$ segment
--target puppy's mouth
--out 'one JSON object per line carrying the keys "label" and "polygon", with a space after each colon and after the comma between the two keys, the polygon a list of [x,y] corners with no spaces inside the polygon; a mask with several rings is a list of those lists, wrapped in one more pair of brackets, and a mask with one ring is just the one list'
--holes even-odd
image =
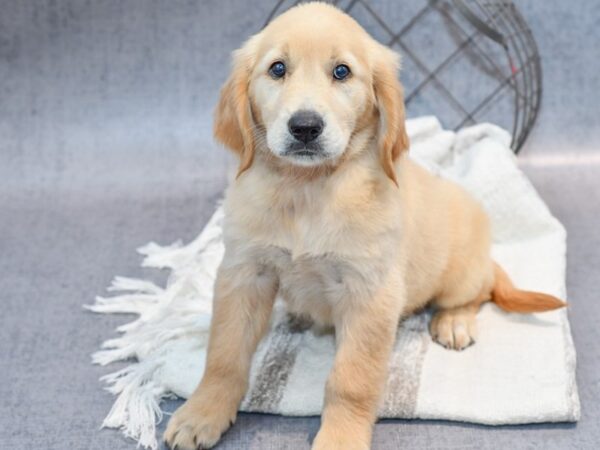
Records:
{"label": "puppy's mouth", "polygon": [[306,143],[298,142],[294,142],[287,146],[287,149],[284,151],[283,156],[295,158],[308,159],[324,159],[328,157],[327,153],[322,147],[319,143],[312,142]]}

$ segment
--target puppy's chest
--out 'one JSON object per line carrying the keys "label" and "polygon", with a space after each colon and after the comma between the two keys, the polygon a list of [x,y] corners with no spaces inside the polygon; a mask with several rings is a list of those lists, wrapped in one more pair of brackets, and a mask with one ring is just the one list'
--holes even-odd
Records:
{"label": "puppy's chest", "polygon": [[278,274],[279,280],[279,290],[282,297],[286,300],[293,310],[298,312],[318,305],[323,306],[331,303],[347,295],[348,290],[357,285],[362,277],[358,274],[367,267],[359,267],[352,261],[344,260],[332,255],[311,256],[305,255],[294,258],[287,250],[280,248],[271,247],[262,251],[262,257],[266,264],[274,268]]}
{"label": "puppy's chest", "polygon": [[324,261],[324,256],[332,254],[341,255],[347,255],[358,251],[360,246],[365,244],[363,236],[358,236],[348,218],[338,214],[320,205],[296,205],[292,203],[284,204],[268,205],[266,211],[248,220],[244,227],[249,239],[260,245],[277,247],[289,253],[292,261],[302,256],[308,256]]}
{"label": "puppy's chest", "polygon": [[[236,186],[229,191],[226,200],[226,213],[229,219],[232,234],[256,245],[273,246],[284,249],[290,253],[293,259],[303,255],[317,257],[332,254],[346,258],[372,256],[381,244],[381,237],[396,226],[395,211],[385,200],[378,197],[370,184],[365,182],[363,189],[335,185],[329,186],[323,181],[310,184],[299,183],[291,185],[270,180],[268,171],[250,173],[244,184]],[[266,180],[259,180],[262,173]]]}
{"label": "puppy's chest", "polygon": [[320,305],[328,304],[337,299],[347,295],[348,290],[356,290],[356,286],[378,261],[377,257],[366,257],[369,253],[373,256],[372,244],[368,238],[353,227],[352,221],[318,205],[311,208],[306,205],[284,205],[272,205],[269,211],[258,219],[246,229],[248,240],[252,241],[257,257],[268,266],[275,268],[279,278],[280,293],[295,311],[299,311],[316,303]]}
{"label": "puppy's chest", "polygon": [[254,191],[250,193],[237,191],[227,204],[226,242],[231,239],[233,245],[246,248],[251,259],[276,269],[279,277],[280,291],[286,300],[301,301],[313,299],[317,301],[332,300],[343,297],[366,296],[379,282],[381,275],[391,263],[391,235],[395,235],[395,226],[390,227],[385,213],[373,214],[371,205],[365,205],[361,208],[351,208],[352,202],[344,199],[327,197],[325,192],[315,194],[297,192],[292,195],[271,195]]}

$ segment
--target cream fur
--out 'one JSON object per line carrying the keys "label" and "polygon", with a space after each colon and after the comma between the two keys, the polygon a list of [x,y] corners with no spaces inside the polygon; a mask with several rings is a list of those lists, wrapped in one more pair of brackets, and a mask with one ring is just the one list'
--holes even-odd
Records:
{"label": "cream fur", "polygon": [[[490,227],[483,209],[457,185],[433,176],[407,158],[402,90],[397,80],[398,56],[372,39],[353,19],[328,4],[312,3],[290,9],[249,41],[235,54],[233,73],[224,87],[216,115],[215,136],[240,155],[240,173],[226,192],[225,255],[217,276],[214,309],[205,376],[193,396],[173,415],[164,437],[169,445],[181,449],[212,446],[235,419],[237,408],[245,392],[251,357],[267,325],[275,295],[279,291],[294,315],[311,319],[319,326],[336,330],[337,357],[327,384],[321,427],[312,449],[366,449],[370,447],[371,431],[399,318],[434,302],[439,311],[431,326],[432,335],[445,346],[461,350],[471,344],[475,336],[475,316],[480,304],[490,298],[494,283],[494,264],[490,256]],[[285,124],[295,110],[310,107],[325,116],[324,142],[331,156],[309,166],[281,156],[286,137]],[[291,73],[283,80],[274,80],[266,74],[272,61],[284,59]],[[332,66],[342,61],[351,67],[352,77],[341,84],[331,79]]]}

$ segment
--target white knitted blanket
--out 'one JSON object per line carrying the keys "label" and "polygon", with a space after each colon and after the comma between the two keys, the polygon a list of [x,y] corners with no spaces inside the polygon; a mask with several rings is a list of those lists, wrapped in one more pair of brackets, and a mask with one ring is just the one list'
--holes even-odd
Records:
{"label": "white knitted blanket", "polygon": [[[580,410],[575,378],[575,351],[570,333],[566,309],[535,315],[506,314],[491,304],[485,304],[478,317],[479,333],[477,344],[462,352],[450,351],[432,342],[427,331],[428,313],[413,316],[400,325],[380,417],[443,419],[491,424],[577,421]],[[208,329],[211,316],[212,285],[223,251],[221,224],[223,213],[219,207],[200,235],[186,246],[179,243],[164,247],[151,243],[138,250],[145,256],[143,266],[169,269],[171,273],[165,288],[148,281],[117,277],[109,290],[120,292],[118,296],[97,299],[89,309],[101,313],[136,313],[138,319],[119,328],[120,336],[105,342],[102,350],[93,355],[93,362],[103,365],[133,357],[137,360],[125,369],[102,378],[117,398],[103,425],[118,428],[145,447],[157,448],[155,422],[161,419],[160,400],[171,395],[188,396],[196,386],[203,372]],[[478,125],[456,132],[444,131],[435,117],[424,117],[408,121],[412,157],[429,169],[462,185],[483,203],[492,219],[494,241],[493,254],[519,287],[549,293],[565,299],[565,267],[566,237],[564,228],[552,215],[518,167],[509,146],[510,137],[504,130],[489,124]],[[283,305],[278,301],[269,334],[263,340],[253,361],[250,387],[240,409],[289,415],[318,415],[322,406],[324,384],[334,356],[333,336],[316,336],[310,331],[292,334],[284,321]]]}

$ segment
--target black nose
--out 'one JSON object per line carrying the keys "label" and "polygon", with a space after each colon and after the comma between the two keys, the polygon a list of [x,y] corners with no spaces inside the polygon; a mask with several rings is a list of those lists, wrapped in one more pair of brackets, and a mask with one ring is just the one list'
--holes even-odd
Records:
{"label": "black nose", "polygon": [[324,122],[320,115],[313,111],[306,110],[302,110],[293,114],[288,123],[288,128],[291,135],[296,139],[306,144],[307,143],[315,140],[321,133],[324,127]]}

